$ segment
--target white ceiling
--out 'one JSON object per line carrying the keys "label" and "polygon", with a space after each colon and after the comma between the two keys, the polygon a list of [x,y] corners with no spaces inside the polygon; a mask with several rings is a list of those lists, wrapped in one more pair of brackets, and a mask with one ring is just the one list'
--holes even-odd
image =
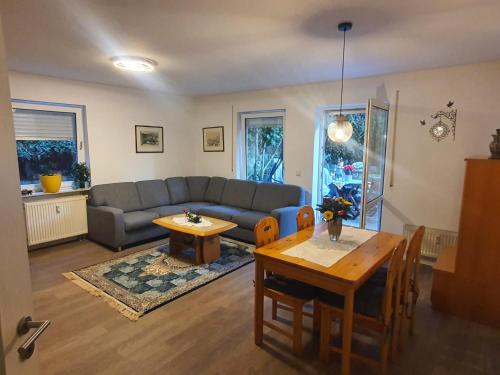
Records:
{"label": "white ceiling", "polygon": [[[199,95],[266,88],[293,84],[340,79],[342,34],[336,30],[339,22],[349,20],[355,24],[353,30],[347,34],[346,77],[351,78],[500,59],[500,0],[323,0],[64,0],[0,0],[0,7],[7,47],[9,69],[17,71],[125,86],[178,91],[191,95]],[[115,55],[134,55],[155,59],[160,64],[154,73],[125,73],[114,68],[108,59]]]}

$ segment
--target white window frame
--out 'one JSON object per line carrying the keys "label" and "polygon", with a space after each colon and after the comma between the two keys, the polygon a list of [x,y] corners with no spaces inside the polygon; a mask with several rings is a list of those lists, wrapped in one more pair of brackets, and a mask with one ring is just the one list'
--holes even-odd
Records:
{"label": "white window frame", "polygon": [[238,144],[237,153],[237,173],[236,177],[240,179],[247,180],[246,159],[246,119],[277,117],[283,117],[283,126],[282,124],[283,132],[283,183],[285,183],[285,147],[286,119],[286,109],[280,109],[278,110],[267,110],[247,112],[240,112],[239,117],[237,133]]}
{"label": "white window frame", "polygon": [[[80,163],[85,161],[89,167],[89,160],[87,144],[88,144],[87,139],[88,139],[86,126],[85,106],[72,104],[43,102],[17,99],[12,99],[11,102],[13,112],[17,109],[23,109],[45,111],[71,113],[75,115],[76,127],[77,160]],[[29,184],[21,185],[21,189],[27,189],[35,191],[41,191],[41,187],[39,183],[35,184]],[[69,181],[63,181],[61,185],[61,191],[73,190],[73,182]]]}

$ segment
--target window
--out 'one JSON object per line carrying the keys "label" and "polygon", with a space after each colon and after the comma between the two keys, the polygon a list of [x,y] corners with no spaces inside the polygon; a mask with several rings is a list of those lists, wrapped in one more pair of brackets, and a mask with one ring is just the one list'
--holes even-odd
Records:
{"label": "window", "polygon": [[241,119],[241,131],[243,139],[242,143],[243,147],[240,176],[248,180],[264,182],[284,183],[283,136],[284,112],[261,112],[259,113],[250,113],[242,114]]}
{"label": "window", "polygon": [[354,218],[353,220],[346,220],[346,224],[351,226],[360,227],[362,198],[364,150],[366,112],[364,108],[359,109],[345,110],[342,112],[353,126],[353,136],[345,143],[336,143],[331,141],[327,134],[328,125],[334,120],[335,116],[339,114],[339,110],[328,110],[323,113],[322,132],[323,151],[321,157],[322,168],[321,172],[321,197],[336,197],[340,196],[352,202],[353,206],[352,210]]}
{"label": "window", "polygon": [[12,104],[14,126],[21,184],[23,188],[35,189],[39,182],[39,175],[47,173],[61,173],[63,181],[63,187],[67,188],[71,187],[73,179],[72,168],[75,163],[86,161],[85,139],[83,125],[83,107],[77,106],[48,104],[13,100]]}

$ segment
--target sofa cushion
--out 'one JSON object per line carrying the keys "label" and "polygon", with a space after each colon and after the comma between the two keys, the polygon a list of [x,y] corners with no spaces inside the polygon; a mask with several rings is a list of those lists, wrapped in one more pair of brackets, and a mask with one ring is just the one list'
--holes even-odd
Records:
{"label": "sofa cushion", "polygon": [[186,207],[191,211],[198,213],[200,209],[205,208],[203,207],[213,206],[214,204],[215,203],[205,202],[187,202],[183,204],[182,205]]}
{"label": "sofa cushion", "polygon": [[190,197],[190,201],[199,202],[204,201],[207,188],[210,178],[205,176],[189,176],[191,177],[186,177],[186,181],[188,186]]}
{"label": "sofa cushion", "polygon": [[224,220],[230,221],[232,217],[245,211],[238,208],[226,206],[214,205],[216,206],[212,206],[201,208],[198,213],[205,216],[217,218]]}
{"label": "sofa cushion", "polygon": [[175,206],[166,206],[156,207],[145,210],[147,212],[151,212],[155,213],[159,215],[159,217],[163,217],[173,215],[184,213],[182,212],[187,209],[187,207],[174,205]]}
{"label": "sofa cushion", "polygon": [[121,183],[116,183],[97,185],[93,186],[90,191],[90,197],[89,204],[93,206],[108,206],[122,209],[125,212],[141,210],[142,206],[137,189],[136,184],[132,182],[125,182]]}
{"label": "sofa cushion", "polygon": [[137,188],[141,201],[143,209],[146,209],[154,207],[162,206],[170,204],[169,192],[163,180],[149,180],[147,181],[140,181],[136,182]]}
{"label": "sofa cushion", "polygon": [[209,182],[206,191],[204,200],[208,202],[212,202],[217,204],[221,204],[222,196],[227,179],[222,177],[212,177]]}
{"label": "sofa cushion", "polygon": [[148,227],[153,225],[152,221],[160,216],[156,212],[136,211],[130,212],[124,213],[124,221],[125,231],[131,231],[140,229]]}
{"label": "sofa cushion", "polygon": [[226,182],[223,194],[221,203],[226,206],[230,206],[247,209],[251,208],[257,183],[251,181],[231,179]]}
{"label": "sofa cushion", "polygon": [[257,187],[253,201],[252,210],[266,212],[270,212],[275,209],[290,206],[302,206],[304,203],[304,193],[301,187],[293,185],[266,183],[260,183]]}
{"label": "sofa cushion", "polygon": [[165,180],[169,192],[171,204],[175,204],[182,203],[190,201],[189,191],[188,186],[184,177],[172,177]]}
{"label": "sofa cushion", "polygon": [[255,226],[259,220],[265,217],[269,216],[269,213],[256,211],[245,211],[240,213],[233,216],[231,221],[235,223],[240,227],[251,230],[254,230]]}

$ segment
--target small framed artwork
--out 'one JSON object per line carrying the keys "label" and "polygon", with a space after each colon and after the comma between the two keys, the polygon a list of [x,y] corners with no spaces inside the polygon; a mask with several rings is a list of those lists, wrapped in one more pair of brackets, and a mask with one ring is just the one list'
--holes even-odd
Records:
{"label": "small framed artwork", "polygon": [[220,126],[218,127],[207,127],[202,129],[203,133],[203,152],[224,152],[224,127]]}
{"label": "small framed artwork", "polygon": [[158,126],[135,125],[135,133],[136,149],[136,153],[164,153],[163,136],[163,127]]}

